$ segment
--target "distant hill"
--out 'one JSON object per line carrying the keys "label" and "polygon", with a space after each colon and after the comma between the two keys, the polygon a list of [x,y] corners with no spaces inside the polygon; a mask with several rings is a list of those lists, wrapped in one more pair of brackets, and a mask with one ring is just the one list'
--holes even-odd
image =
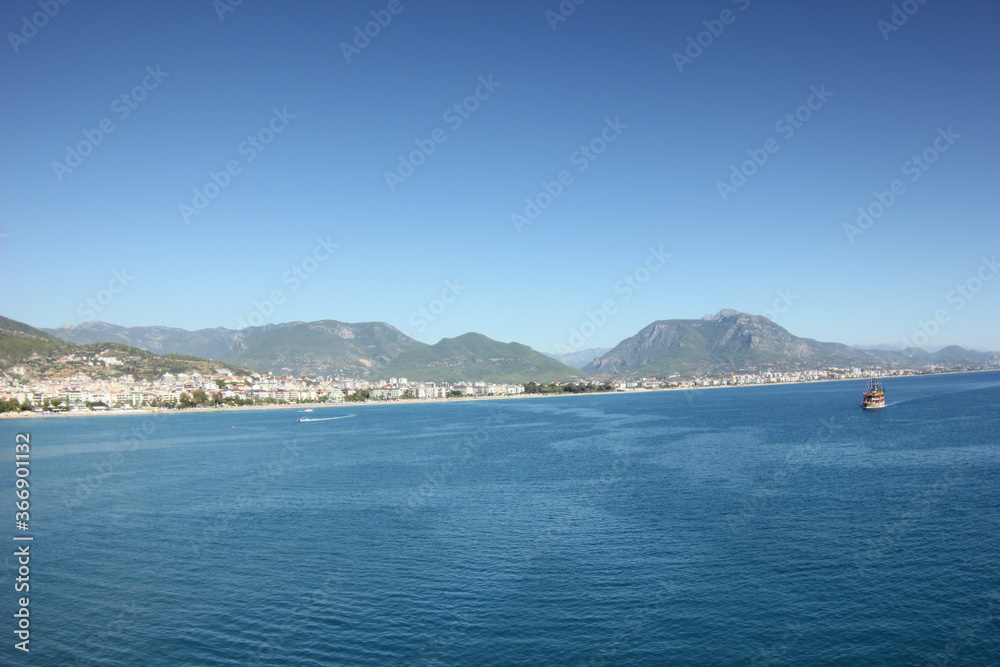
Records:
{"label": "distant hill", "polygon": [[612,348],[589,348],[573,352],[565,353],[541,353],[562,363],[575,368],[581,368],[607,352]]}
{"label": "distant hill", "polygon": [[677,319],[656,321],[609,350],[593,349],[570,354],[546,355],[518,343],[500,343],[476,332],[442,340],[433,346],[414,340],[385,322],[348,323],[331,320],[274,324],[237,330],[218,328],[193,331],[168,327],[122,327],[97,321],[40,330],[7,319],[0,327],[0,359],[17,360],[39,350],[55,350],[66,342],[79,343],[117,342],[152,352],[188,355],[280,375],[335,375],[373,379],[396,377],[433,381],[481,380],[515,382],[564,380],[592,375],[617,376],[642,375],[709,374],[836,367],[905,368],[973,366],[995,358],[995,353],[976,352],[952,345],[932,353],[921,350],[867,349],[797,337],[765,317],[727,310],[695,320]]}
{"label": "distant hill", "polygon": [[583,368],[587,373],[619,375],[637,372],[653,375],[667,375],[675,373],[703,373],[718,372],[724,369],[739,370],[770,366],[779,363],[799,363],[804,366],[813,366],[841,351],[832,349],[829,354],[821,354],[804,340],[794,336],[765,317],[749,315],[730,310],[724,310],[698,320],[664,320],[653,322],[633,336],[622,341],[608,353]]}
{"label": "distant hill", "polygon": [[78,325],[63,325],[54,329],[42,329],[47,333],[66,341],[79,344],[102,342],[113,342],[122,343],[158,354],[171,353],[193,355],[201,358],[221,360],[227,356],[237,343],[240,337],[238,331],[222,328],[204,329],[193,331],[177,328],[158,326],[139,326],[125,327],[98,321],[89,321]]}
{"label": "distant hill", "polygon": [[29,359],[34,355],[47,356],[73,347],[43,331],[14,320],[0,316],[0,361],[4,366]]}
{"label": "distant hill", "polygon": [[977,352],[958,346],[953,345],[947,346],[933,353],[928,353],[929,360],[935,363],[941,363],[951,361],[984,361],[994,356],[989,353]]}
{"label": "distant hill", "polygon": [[236,345],[224,360],[257,370],[298,375],[342,375],[358,377],[367,376],[408,350],[426,348],[426,344],[412,339],[390,325],[381,322],[347,323],[330,320],[311,322],[296,322],[247,328],[239,331]]}
{"label": "distant hill", "polygon": [[589,374],[628,375],[712,374],[770,370],[788,370],[832,367],[908,367],[960,362],[979,363],[993,357],[988,353],[975,352],[958,347],[945,348],[934,354],[915,349],[896,351],[854,348],[843,344],[823,342],[795,336],[767,318],[731,310],[723,310],[714,315],[707,315],[699,320],[663,320],[652,323],[582,369]]}
{"label": "distant hill", "polygon": [[379,371],[380,377],[405,377],[409,380],[451,382],[480,380],[491,382],[525,383],[531,381],[540,382],[561,381],[584,378],[586,374],[519,343],[501,343],[478,333],[468,333],[454,338],[445,338],[434,345],[411,348],[403,352],[395,359]]}
{"label": "distant hill", "polygon": [[[161,378],[165,372],[175,375],[196,372],[205,376],[213,375],[216,369],[226,370],[235,375],[249,375],[251,370],[223,362],[204,359],[188,355],[168,354],[159,355],[135,347],[119,343],[92,343],[76,346],[68,352],[81,359],[78,363],[60,363],[61,370],[66,374],[71,370],[80,371],[92,376],[103,375],[132,374],[135,378],[151,380]],[[119,360],[122,364],[105,369],[99,366],[89,366],[82,360],[88,356],[101,357],[113,357]]]}
{"label": "distant hill", "polygon": [[95,321],[75,326],[67,325],[45,331],[64,340],[77,343],[87,343],[109,341],[120,342],[157,353],[180,353],[234,364],[261,372],[299,375],[348,375],[364,377],[410,347],[426,346],[385,323],[373,322],[352,324],[329,320],[311,322],[293,322],[234,330],[223,328],[204,329],[193,331],[176,328],[153,326],[123,327]]}
{"label": "distant hill", "polygon": [[[223,368],[235,374],[247,374],[247,369],[232,365],[190,356],[173,354],[159,355],[123,343],[107,342],[76,344],[60,340],[42,331],[8,318],[0,317],[0,363],[5,371],[14,364],[25,367],[26,373],[43,377],[62,377],[81,371],[92,376],[113,376],[129,374],[141,379],[157,378],[168,372],[172,374],[198,372],[207,376],[217,368]],[[121,363],[113,366],[93,365],[95,357],[114,358]]]}

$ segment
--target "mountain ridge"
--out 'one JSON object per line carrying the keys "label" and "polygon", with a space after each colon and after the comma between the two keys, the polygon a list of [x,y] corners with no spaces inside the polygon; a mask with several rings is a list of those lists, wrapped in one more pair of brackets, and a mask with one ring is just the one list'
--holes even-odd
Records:
{"label": "mountain ridge", "polygon": [[67,342],[52,335],[45,331],[6,317],[0,316],[0,361],[7,363],[14,363],[28,359],[35,355],[51,354],[70,348]]}
{"label": "mountain ridge", "polygon": [[[119,342],[105,341],[78,344],[60,340],[38,329],[12,319],[0,316],[0,362],[6,371],[8,365],[19,366],[18,375],[26,368],[32,374],[48,377],[63,377],[79,371],[102,376],[114,376],[125,373],[146,379],[154,379],[166,373],[192,372],[209,373],[220,367],[234,373],[248,373],[247,369],[232,364],[172,353],[158,354]],[[96,364],[84,358],[106,359],[113,356],[118,363],[113,367],[106,364]]]}
{"label": "mountain ridge", "polygon": [[916,349],[898,351],[866,350],[836,343],[795,336],[766,317],[725,309],[713,315],[707,315],[697,320],[657,320],[621,342],[610,351],[583,367],[583,371],[593,375],[627,375],[639,373],[650,375],[735,373],[783,369],[801,370],[828,367],[872,366],[885,368],[932,364],[941,361],[983,362],[991,358],[992,354],[972,351],[956,346],[944,355]]}
{"label": "mountain ridge", "polygon": [[52,329],[33,329],[39,334],[74,343],[119,342],[157,353],[186,354],[265,372],[299,375],[336,375],[366,379],[385,379],[393,376],[425,381],[533,381],[568,380],[591,375],[613,377],[636,375],[712,374],[835,367],[919,368],[942,364],[983,363],[996,355],[949,345],[933,353],[915,348],[903,350],[867,349],[795,336],[766,317],[725,309],[698,319],[656,320],[610,349],[596,348],[560,355],[542,353],[518,342],[502,343],[475,331],[429,344],[415,340],[385,322],[348,323],[329,319],[310,322],[294,321],[235,330],[219,327],[190,331],[173,327],[126,327],[95,321]]}
{"label": "mountain ridge", "polygon": [[41,330],[60,339],[79,344],[95,342],[119,342],[160,354],[169,353],[186,354],[245,367],[261,372],[300,375],[350,375],[367,376],[371,369],[383,365],[409,347],[426,345],[407,336],[394,327],[382,322],[347,323],[328,319],[309,322],[297,321],[257,326],[236,330],[219,327],[191,331],[174,327],[152,326],[136,326],[126,327],[95,321],[73,326]]}
{"label": "mountain ridge", "polygon": [[311,322],[296,321],[234,330],[219,327],[192,331],[172,327],[152,326],[125,327],[96,321],[39,331],[78,344],[101,342],[122,343],[159,354],[186,354],[248,368],[255,371],[280,374],[338,376],[378,379],[398,376],[429,381],[478,381],[517,382],[565,380],[586,377],[583,373],[518,343],[501,343],[476,332],[471,332],[430,345],[411,338],[385,322],[346,323],[335,320],[319,320]]}
{"label": "mountain ridge", "polygon": [[561,380],[584,379],[584,374],[523,344],[514,342],[502,343],[477,332],[469,332],[453,338],[442,338],[438,343],[422,348],[415,348],[405,351],[380,371],[386,376],[405,377],[409,380],[453,382],[478,380],[493,382],[522,383],[531,381],[546,382]]}
{"label": "mountain ridge", "polygon": [[587,348],[576,351],[563,353],[555,353],[541,352],[546,356],[550,357],[567,365],[579,369],[599,357],[608,352],[612,348]]}

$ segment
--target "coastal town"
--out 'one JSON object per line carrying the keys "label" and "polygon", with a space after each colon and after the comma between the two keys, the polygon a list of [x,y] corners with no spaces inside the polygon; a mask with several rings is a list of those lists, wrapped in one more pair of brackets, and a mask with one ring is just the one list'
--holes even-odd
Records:
{"label": "coastal town", "polygon": [[538,394],[652,391],[844,380],[995,368],[1000,366],[996,360],[982,368],[948,367],[909,369],[831,368],[795,371],[770,370],[718,376],[690,376],[648,377],[595,381],[556,382],[547,385],[488,382],[472,379],[461,382],[420,382],[401,377],[374,380],[335,376],[315,377],[276,376],[272,373],[240,374],[225,368],[216,368],[210,373],[164,373],[156,379],[141,379],[127,373],[115,374],[115,369],[123,365],[123,360],[113,356],[82,357],[76,353],[60,360],[92,368],[94,372],[79,370],[63,377],[30,378],[24,366],[10,367],[0,377],[0,407],[5,414],[112,412],[147,410],[220,409],[252,406],[309,405],[354,402],[369,402],[496,398]]}

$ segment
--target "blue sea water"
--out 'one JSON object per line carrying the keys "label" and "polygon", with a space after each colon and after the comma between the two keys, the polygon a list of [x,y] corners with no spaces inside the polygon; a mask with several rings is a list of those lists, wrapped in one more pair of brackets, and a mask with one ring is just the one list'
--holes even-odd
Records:
{"label": "blue sea water", "polygon": [[[862,382],[434,404],[330,407],[307,414],[291,410],[7,420],[0,422],[0,525],[6,525],[0,586],[4,665],[988,665],[1000,663],[1000,372],[886,379],[887,409],[861,410]],[[16,432],[31,433],[30,654],[14,650],[14,524],[14,445]]]}

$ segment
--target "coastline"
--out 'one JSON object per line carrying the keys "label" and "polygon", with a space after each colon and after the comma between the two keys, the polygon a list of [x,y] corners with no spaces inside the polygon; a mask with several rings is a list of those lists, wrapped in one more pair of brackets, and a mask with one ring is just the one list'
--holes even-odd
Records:
{"label": "coastline", "polygon": [[[578,393],[519,394],[515,395],[412,399],[358,402],[345,401],[333,403],[327,402],[195,408],[178,409],[143,408],[123,410],[50,412],[46,413],[0,413],[0,419],[37,419],[102,416],[132,416],[198,414],[220,414],[245,411],[272,410],[293,410],[302,411],[306,409],[362,407],[397,405],[447,403],[544,398],[643,394],[650,393],[797,385],[857,381],[862,381],[866,378],[851,378],[827,379],[790,382],[775,382],[752,384],[707,386],[701,387],[667,387],[656,389]],[[997,372],[997,369],[977,369],[965,371],[945,371],[937,373],[918,373],[891,377],[914,377],[989,372]]]}

